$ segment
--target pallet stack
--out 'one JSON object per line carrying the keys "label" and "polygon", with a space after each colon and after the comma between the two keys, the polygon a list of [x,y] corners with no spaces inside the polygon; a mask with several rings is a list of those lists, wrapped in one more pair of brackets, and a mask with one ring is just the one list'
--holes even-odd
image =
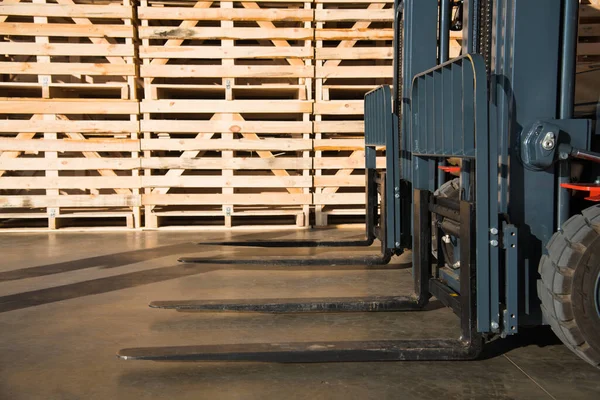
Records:
{"label": "pallet stack", "polygon": [[49,228],[56,228],[74,218],[116,218],[123,227],[140,227],[139,163],[138,116],[135,82],[133,8],[129,0],[106,0],[101,3],[77,0],[5,0],[0,6],[0,117],[0,219],[23,218],[47,219]]}
{"label": "pallet stack", "polygon": [[386,0],[352,1],[330,0],[316,0],[315,19],[316,26],[315,37],[316,43],[315,56],[316,70],[314,120],[315,146],[315,189],[314,198],[316,226],[328,225],[328,217],[334,215],[364,215],[365,200],[363,99],[365,94],[379,85],[392,83],[393,73],[393,2]]}
{"label": "pallet stack", "polygon": [[307,226],[312,182],[310,171],[312,92],[312,3],[302,1],[196,2],[142,0],[139,9],[142,66],[140,71],[144,81],[144,96],[141,103],[142,121],[143,178],[145,217],[146,227],[160,227],[182,216],[186,224],[218,221],[226,227],[242,223],[243,217],[260,217],[264,221],[281,216],[299,226]]}
{"label": "pallet stack", "polygon": [[[7,220],[39,219],[50,228],[58,228],[88,217],[102,222],[111,219],[128,228],[212,225],[223,226],[289,224],[308,227],[314,209],[315,223],[318,227],[342,221],[356,221],[364,215],[363,100],[365,93],[383,84],[393,84],[393,2],[389,0],[259,0],[241,2],[181,0],[2,0],[0,4],[0,226]],[[578,72],[591,71],[600,66],[600,0],[581,0]],[[595,111],[597,73],[580,73],[577,80],[590,109],[577,108],[578,113]],[[450,58],[460,55],[460,32],[451,32]],[[377,163],[384,168],[383,153]]]}

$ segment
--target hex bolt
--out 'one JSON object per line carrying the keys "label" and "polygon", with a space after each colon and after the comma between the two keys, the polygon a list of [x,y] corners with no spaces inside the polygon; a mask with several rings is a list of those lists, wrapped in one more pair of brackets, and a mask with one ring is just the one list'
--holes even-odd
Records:
{"label": "hex bolt", "polygon": [[492,321],[491,323],[491,327],[493,330],[497,330],[499,328],[499,324],[495,321]]}
{"label": "hex bolt", "polygon": [[494,239],[490,241],[491,246],[496,247],[499,245],[499,244],[498,240]]}
{"label": "hex bolt", "polygon": [[398,248],[400,247],[400,242],[395,242],[395,247]]}
{"label": "hex bolt", "polygon": [[400,198],[400,196],[397,192],[395,195],[395,198]]}
{"label": "hex bolt", "polygon": [[497,228],[493,227],[490,229],[490,233],[493,235],[497,235],[499,231],[498,230]]}

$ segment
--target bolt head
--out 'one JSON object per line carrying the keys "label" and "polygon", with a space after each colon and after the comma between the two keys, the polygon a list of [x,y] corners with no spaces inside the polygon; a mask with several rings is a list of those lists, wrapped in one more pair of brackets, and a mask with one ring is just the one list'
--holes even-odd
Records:
{"label": "bolt head", "polygon": [[490,229],[490,233],[494,235],[497,235],[499,231],[498,230],[498,229],[494,227]]}
{"label": "bolt head", "polygon": [[400,196],[397,192],[397,194],[395,194],[395,198],[400,198]]}
{"label": "bolt head", "polygon": [[494,240],[496,239],[490,241],[491,246],[496,247],[500,244],[499,243],[498,240]]}
{"label": "bolt head", "polygon": [[542,142],[542,148],[545,150],[552,150],[555,146],[555,134],[552,132],[547,132]]}
{"label": "bolt head", "polygon": [[499,324],[495,321],[492,321],[491,324],[491,328],[495,330],[499,328]]}
{"label": "bolt head", "polygon": [[400,242],[395,242],[395,245],[398,249],[400,246]]}

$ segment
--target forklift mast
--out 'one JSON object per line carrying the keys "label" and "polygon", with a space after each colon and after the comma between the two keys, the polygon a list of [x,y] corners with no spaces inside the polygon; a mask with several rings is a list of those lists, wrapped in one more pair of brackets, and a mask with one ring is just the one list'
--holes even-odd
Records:
{"label": "forklift mast", "polygon": [[[236,242],[207,244],[264,247],[370,246],[377,238],[381,244],[381,256],[370,259],[278,260],[281,265],[361,263],[369,265],[388,262],[392,256],[411,249],[414,292],[406,296],[317,299],[199,300],[153,302],[150,307],[183,310],[275,312],[368,312],[422,310],[432,296],[459,315],[462,335],[453,339],[399,340],[347,342],[235,344],[211,346],[202,345],[123,349],[117,354],[124,359],[163,360],[220,360],[290,362],[369,361],[386,360],[449,360],[477,358],[485,341],[518,333],[519,327],[546,324],[536,289],[539,282],[538,265],[551,259],[546,249],[581,209],[571,202],[569,190],[579,185],[570,181],[572,158],[588,160],[586,175],[596,177],[600,155],[592,151],[591,120],[573,118],[574,89],[578,12],[578,0],[397,0],[395,4],[394,87],[382,86],[365,95],[366,239],[356,242]],[[449,60],[450,30],[462,30],[462,56]],[[189,263],[248,263],[252,260],[226,260],[202,258],[179,259]],[[596,214],[600,229],[600,207],[584,212],[588,231]],[[377,170],[376,157],[383,148],[386,160],[385,171]],[[597,300],[600,305],[600,283],[596,283]]]}

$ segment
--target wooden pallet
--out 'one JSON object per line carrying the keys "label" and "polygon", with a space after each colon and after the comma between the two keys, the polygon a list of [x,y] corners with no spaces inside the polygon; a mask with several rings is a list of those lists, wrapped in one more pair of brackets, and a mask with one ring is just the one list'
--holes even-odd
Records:
{"label": "wooden pallet", "polygon": [[140,197],[138,121],[139,106],[136,97],[134,50],[133,8],[129,0],[95,2],[76,0],[35,0],[31,1],[5,0],[0,6],[0,52],[3,56],[0,66],[0,169],[0,219],[8,220],[35,218],[46,214],[49,228],[60,228],[60,221],[84,218],[120,218],[127,227],[140,227]]}
{"label": "wooden pallet", "polygon": [[[60,219],[67,218],[84,217],[84,209],[88,211],[90,218],[123,216],[128,227],[139,227],[140,200],[139,153],[140,143],[137,137],[137,121],[129,119],[137,114],[138,102],[126,100],[68,99],[0,98],[0,173],[0,219],[16,218],[13,213],[47,213],[50,229],[60,228]],[[90,120],[94,116],[102,116],[102,119]]]}
{"label": "wooden pallet", "polygon": [[393,75],[393,1],[363,1],[315,0],[316,41],[315,58],[316,69],[314,118],[315,152],[314,166],[315,172],[314,185],[315,222],[317,226],[328,225],[328,215],[364,215],[365,194],[363,100],[365,93],[382,84],[391,84]]}
{"label": "wooden pallet", "polygon": [[143,0],[139,6],[141,75],[144,79],[144,98],[141,104],[144,160],[143,197],[146,227],[160,227],[160,219],[177,216],[184,223],[197,223],[203,217],[222,217],[225,226],[233,226],[232,218],[247,216],[292,216],[293,222],[301,226],[308,224],[311,180],[310,171],[312,92],[312,38],[310,2],[177,2]]}
{"label": "wooden pallet", "polygon": [[134,99],[136,69],[134,61],[134,28],[132,24],[133,8],[128,0],[109,0],[94,3],[80,0],[5,0],[0,6],[0,53],[2,57],[0,64],[2,79],[0,83],[0,95],[6,97],[23,97],[24,90],[28,97],[57,98],[89,96]]}

